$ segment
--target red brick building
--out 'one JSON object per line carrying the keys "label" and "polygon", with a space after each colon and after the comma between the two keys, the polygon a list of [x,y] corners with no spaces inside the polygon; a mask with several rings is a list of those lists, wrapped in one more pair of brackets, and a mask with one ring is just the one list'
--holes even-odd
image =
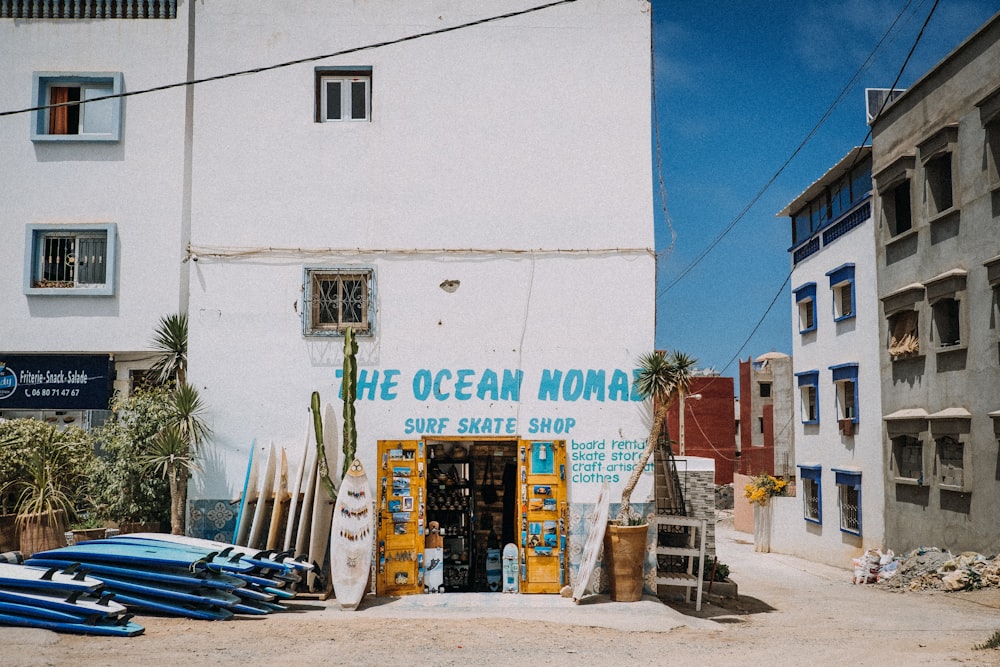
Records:
{"label": "red brick building", "polygon": [[681,400],[674,401],[668,412],[667,421],[670,437],[676,443],[672,447],[674,454],[710,458],[715,461],[715,483],[719,485],[732,484],[734,467],[736,460],[736,429],[734,409],[734,381],[732,377],[712,376],[698,376],[693,378],[687,397],[683,401],[685,411],[683,444],[679,420]]}

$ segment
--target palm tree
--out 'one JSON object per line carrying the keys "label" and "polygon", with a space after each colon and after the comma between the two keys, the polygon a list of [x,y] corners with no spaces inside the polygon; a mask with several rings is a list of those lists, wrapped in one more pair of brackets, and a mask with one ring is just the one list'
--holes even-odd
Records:
{"label": "palm tree", "polygon": [[171,533],[183,535],[188,480],[194,470],[198,446],[212,433],[204,418],[205,407],[196,388],[186,382],[188,329],[188,318],[184,313],[161,317],[152,345],[161,354],[151,368],[158,376],[158,381],[163,384],[173,383],[173,389],[169,396],[168,419],[163,429],[156,435],[148,452],[142,456],[143,465],[148,469],[159,471],[169,482],[171,497]]}
{"label": "palm tree", "polygon": [[617,519],[619,525],[638,525],[645,522],[631,509],[630,498],[654,449],[664,426],[665,418],[670,406],[681,393],[686,393],[689,389],[693,370],[697,360],[682,352],[655,351],[641,356],[638,360],[639,371],[636,379],[635,388],[642,397],[652,399],[654,411],[650,432],[646,445],[628,481],[622,491],[621,506]]}
{"label": "palm tree", "polygon": [[173,314],[161,318],[152,343],[155,350],[160,354],[160,358],[154,363],[151,369],[157,376],[158,382],[164,384],[174,379],[179,387],[186,381],[187,357],[188,321],[187,314]]}

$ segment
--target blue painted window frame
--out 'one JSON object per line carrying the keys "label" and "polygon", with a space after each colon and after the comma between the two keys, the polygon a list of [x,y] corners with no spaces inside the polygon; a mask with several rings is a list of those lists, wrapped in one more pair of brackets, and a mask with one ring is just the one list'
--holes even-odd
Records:
{"label": "blue painted window frame", "polygon": [[[24,257],[23,291],[25,295],[34,296],[113,296],[115,291],[117,268],[117,227],[115,223],[88,224],[63,225],[47,224],[30,224],[26,226]],[[36,275],[40,271],[41,245],[45,237],[55,234],[64,234],[71,235],[75,233],[92,234],[104,233],[106,244],[105,257],[105,283],[101,286],[75,287],[33,287]]]}
{"label": "blue painted window frame", "polygon": [[[799,333],[802,334],[808,333],[816,330],[818,322],[816,304],[816,282],[811,282],[800,286],[794,290],[795,301],[799,311]],[[811,310],[812,321],[811,325],[802,326],[803,320],[802,315],[803,307],[807,307]]]}
{"label": "blue painted window frame", "polygon": [[[854,410],[851,419],[854,424],[859,423],[859,407],[858,362],[851,362],[842,364],[834,365],[829,367],[832,373],[832,380],[834,384],[849,381],[853,383],[853,388]],[[839,391],[836,393],[835,400],[839,400]],[[836,413],[840,419],[841,412],[839,410]]]}
{"label": "blue painted window frame", "polygon": [[817,501],[817,517],[813,518],[807,515],[806,504],[808,500],[807,494],[803,493],[803,517],[805,521],[819,525],[822,525],[822,486],[821,482],[822,470],[820,465],[808,465],[798,464],[800,480],[811,480],[815,482],[816,495]]}
{"label": "blue painted window frame", "polygon": [[[800,390],[800,402],[802,395],[802,388],[811,386],[814,390],[813,404],[815,419],[802,419],[803,424],[820,424],[820,407],[818,391],[819,387],[819,370],[811,370],[794,374],[797,376],[797,385]],[[801,416],[805,417],[807,412],[804,404],[800,406]]]}
{"label": "blue painted window frame", "polygon": [[31,140],[35,142],[116,142],[121,141],[124,97],[118,97],[108,100],[110,113],[110,131],[106,133],[74,134],[52,134],[48,132],[49,111],[45,108],[49,103],[49,91],[51,86],[60,84],[79,85],[94,84],[111,85],[111,95],[121,95],[124,91],[123,73],[119,72],[33,72],[32,101],[34,106],[39,108],[31,112]]}
{"label": "blue painted window frame", "polygon": [[838,487],[843,486],[847,486],[852,488],[857,491],[857,517],[858,527],[857,531],[845,528],[843,520],[843,510],[841,510],[840,531],[848,534],[861,536],[863,532],[862,519],[862,473],[858,471],[833,468],[835,475],[835,482]]}
{"label": "blue painted window frame", "polygon": [[[833,296],[832,303],[832,310],[835,322],[840,322],[855,317],[857,308],[855,284],[855,265],[852,263],[846,263],[826,273],[829,278],[830,289]],[[845,285],[849,284],[851,303],[851,309],[848,313],[837,315],[837,297],[835,290]]]}

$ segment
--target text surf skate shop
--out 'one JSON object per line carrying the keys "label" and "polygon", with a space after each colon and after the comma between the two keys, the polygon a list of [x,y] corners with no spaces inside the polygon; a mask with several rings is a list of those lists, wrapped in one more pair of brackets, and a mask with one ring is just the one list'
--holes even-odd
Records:
{"label": "text surf skate shop", "polygon": [[[573,416],[563,408],[559,417],[464,417],[457,411],[448,416],[402,419],[402,427],[410,439],[379,439],[369,478],[375,498],[377,522],[375,546],[376,590],[378,595],[403,595],[430,592],[487,592],[556,593],[574,580],[586,534],[585,523],[604,480],[619,492],[645,444],[645,438],[581,437],[577,434],[618,417],[626,419],[614,431],[643,431],[644,406],[627,389],[612,395],[623,400],[610,403],[606,392],[592,394],[591,401],[574,402]],[[645,476],[634,496],[640,509],[643,499],[651,500],[651,474]],[[365,407],[358,403],[360,419],[377,418],[377,403]],[[533,401],[520,405],[524,415]],[[456,435],[474,428],[476,435]],[[446,400],[439,415],[448,414]],[[600,373],[602,378],[619,372]],[[546,404],[550,415],[555,406]]]}

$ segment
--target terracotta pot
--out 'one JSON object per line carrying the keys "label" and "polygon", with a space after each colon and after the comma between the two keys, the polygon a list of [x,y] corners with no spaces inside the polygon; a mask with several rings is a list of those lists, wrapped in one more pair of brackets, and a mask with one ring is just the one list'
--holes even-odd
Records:
{"label": "terracotta pot", "polygon": [[634,526],[623,526],[609,522],[604,536],[604,566],[609,578],[611,600],[622,602],[640,601],[643,593],[643,573],[649,524]]}

